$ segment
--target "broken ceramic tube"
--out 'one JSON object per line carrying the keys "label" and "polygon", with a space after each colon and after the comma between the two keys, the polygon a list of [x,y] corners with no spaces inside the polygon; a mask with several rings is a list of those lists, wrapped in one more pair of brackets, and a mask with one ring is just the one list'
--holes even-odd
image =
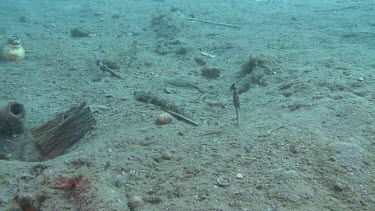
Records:
{"label": "broken ceramic tube", "polygon": [[3,135],[10,136],[18,134],[20,134],[24,131],[25,123],[26,111],[25,106],[21,102],[15,101],[11,101],[4,107],[0,110],[0,134]]}

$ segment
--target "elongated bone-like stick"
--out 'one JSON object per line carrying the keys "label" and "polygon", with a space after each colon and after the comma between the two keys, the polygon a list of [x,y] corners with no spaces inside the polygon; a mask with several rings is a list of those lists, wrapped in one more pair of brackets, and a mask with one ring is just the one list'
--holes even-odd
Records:
{"label": "elongated bone-like stick", "polygon": [[226,23],[218,22],[211,21],[198,19],[192,18],[182,18],[186,20],[198,22],[211,24],[216,25],[229,27],[234,28],[240,29],[242,27],[235,25]]}

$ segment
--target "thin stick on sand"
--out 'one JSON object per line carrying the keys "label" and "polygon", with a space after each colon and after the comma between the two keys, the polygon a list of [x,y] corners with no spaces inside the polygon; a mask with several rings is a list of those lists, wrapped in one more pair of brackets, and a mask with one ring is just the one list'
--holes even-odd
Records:
{"label": "thin stick on sand", "polygon": [[237,126],[240,126],[240,108],[239,93],[238,91],[235,83],[233,83],[231,87],[231,89],[233,92],[233,103],[235,108],[237,120]]}
{"label": "thin stick on sand", "polygon": [[186,122],[194,126],[198,126],[200,124],[195,121],[183,115],[173,111],[165,109],[162,109],[165,111],[171,114],[171,115],[176,117],[176,118]]}
{"label": "thin stick on sand", "polygon": [[211,21],[198,19],[192,18],[183,18],[183,19],[191,21],[199,22],[204,23],[216,25],[228,27],[240,29],[242,27],[235,25],[226,23],[218,22]]}
{"label": "thin stick on sand", "polygon": [[123,80],[123,76],[122,78],[119,74],[115,73],[115,71],[110,68],[105,64],[102,61],[98,60],[97,60],[96,64],[100,67],[100,71],[101,70],[104,72],[109,72],[112,76]]}
{"label": "thin stick on sand", "polygon": [[150,92],[140,91],[136,91],[134,94],[136,100],[141,102],[150,103],[158,106],[163,110],[169,113],[173,116],[185,122],[194,126],[199,126],[198,122],[195,121],[190,118],[185,114],[184,109],[183,109],[175,104],[171,101],[155,94]]}

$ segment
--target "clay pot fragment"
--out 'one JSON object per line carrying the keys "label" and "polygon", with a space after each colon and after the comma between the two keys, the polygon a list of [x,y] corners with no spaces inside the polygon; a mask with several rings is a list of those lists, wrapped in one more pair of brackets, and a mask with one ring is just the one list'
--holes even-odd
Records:
{"label": "clay pot fragment", "polygon": [[10,136],[23,133],[25,128],[25,123],[26,111],[25,106],[21,102],[15,101],[10,101],[6,106],[1,109],[0,110],[0,134],[3,135]]}

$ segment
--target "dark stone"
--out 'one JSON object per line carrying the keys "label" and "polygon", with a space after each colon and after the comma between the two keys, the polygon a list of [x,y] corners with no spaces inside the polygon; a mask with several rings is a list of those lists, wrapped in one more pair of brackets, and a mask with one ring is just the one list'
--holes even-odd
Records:
{"label": "dark stone", "polygon": [[0,153],[0,160],[9,160],[9,155],[8,155],[4,153]]}
{"label": "dark stone", "polygon": [[162,203],[162,199],[159,197],[153,196],[151,196],[147,198],[147,202],[151,203],[152,204],[158,204]]}
{"label": "dark stone", "polygon": [[114,19],[119,19],[121,17],[120,14],[113,14],[112,17]]}
{"label": "dark stone", "polygon": [[202,71],[202,76],[208,78],[213,79],[217,79],[220,75],[221,70],[218,68],[213,67],[211,68],[206,67],[206,69],[205,67]]}
{"label": "dark stone", "polygon": [[188,52],[187,48],[183,47],[179,47],[176,51],[176,54],[179,55],[186,55]]}
{"label": "dark stone", "polygon": [[27,22],[27,18],[25,16],[21,16],[20,19],[20,20],[22,23],[26,23]]}
{"label": "dark stone", "polygon": [[70,30],[72,38],[73,37],[89,37],[90,33],[87,31],[79,28],[75,28]]}
{"label": "dark stone", "polygon": [[201,58],[197,57],[196,58],[195,56],[194,60],[197,64],[201,66],[204,66],[208,63],[206,62]]}
{"label": "dark stone", "polygon": [[340,183],[335,183],[333,187],[334,191],[339,192],[341,192],[347,189],[347,187]]}
{"label": "dark stone", "polygon": [[262,58],[254,57],[250,57],[241,67],[241,69],[244,74],[248,74],[252,73],[256,66],[263,68],[265,65],[265,60]]}

